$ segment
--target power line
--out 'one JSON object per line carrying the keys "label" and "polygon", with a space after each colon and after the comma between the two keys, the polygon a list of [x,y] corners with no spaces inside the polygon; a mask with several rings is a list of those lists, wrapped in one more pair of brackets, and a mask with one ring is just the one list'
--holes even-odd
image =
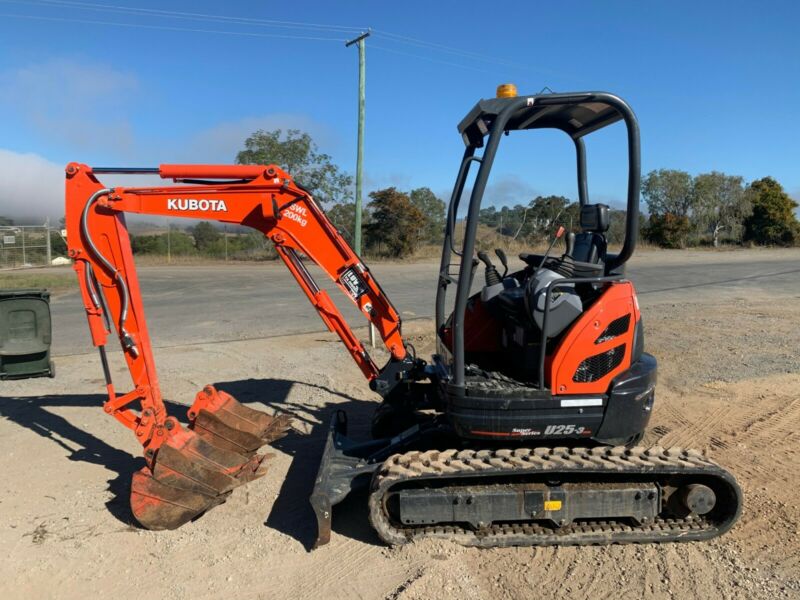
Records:
{"label": "power line", "polygon": [[241,17],[213,14],[187,12],[114,5],[109,5],[71,0],[0,0],[0,1],[34,5],[70,8],[110,12],[120,12],[145,16],[158,16],[177,19],[227,21],[238,24],[247,24],[289,28],[316,29],[348,33],[366,28],[359,27],[267,19],[247,17]]}
{"label": "power line", "polygon": [[[44,7],[118,13],[147,18],[223,22],[233,25],[306,30],[313,32],[349,35],[356,31],[363,31],[369,28],[338,25],[223,15],[103,4],[78,0],[0,0],[0,2],[23,4]],[[552,71],[540,69],[524,64],[409,36],[381,30],[373,30],[374,34],[387,42],[415,47],[427,52],[456,57],[527,71],[533,71],[554,76]],[[222,30],[211,30],[139,23],[111,22],[88,19],[5,14],[6,17],[50,21],[57,21],[148,29],[256,37],[266,37],[320,41],[342,41],[338,38],[310,35],[298,35]],[[478,72],[491,73],[496,72],[464,64],[420,55],[396,49],[372,45],[378,50]]]}
{"label": "power line", "polygon": [[[115,5],[110,5],[74,0],[0,0],[0,2],[10,2],[22,4],[57,7],[70,7],[95,11],[115,12],[140,16],[206,21],[226,21],[232,24],[297,29],[312,29],[340,33],[349,33],[355,31],[362,31],[369,28],[337,25],[222,15]],[[373,32],[388,41],[484,62],[525,70],[536,70],[527,65],[479,53],[382,30],[377,30]],[[423,59],[418,55],[394,51],[395,53]],[[442,64],[466,67],[457,64],[433,60]],[[393,52],[385,47],[381,49]]]}
{"label": "power line", "polygon": [[411,57],[422,60],[469,70],[484,73],[496,73],[490,70],[463,64],[420,55],[382,46],[376,46],[375,44],[371,44],[370,48],[399,55]]}
{"label": "power line", "polygon": [[373,30],[374,34],[384,38],[388,41],[393,41],[399,43],[403,43],[424,48],[428,48],[455,55],[517,68],[529,69],[528,65],[494,57],[441,44],[379,30]]}
{"label": "power line", "polygon": [[53,17],[0,13],[0,17],[15,18],[23,19],[74,23],[147,29],[197,33],[231,35],[237,36],[308,40],[321,41],[342,42],[342,38],[293,35],[289,34],[269,33],[238,31],[186,28],[135,23],[112,22],[83,19],[77,19],[62,17]]}

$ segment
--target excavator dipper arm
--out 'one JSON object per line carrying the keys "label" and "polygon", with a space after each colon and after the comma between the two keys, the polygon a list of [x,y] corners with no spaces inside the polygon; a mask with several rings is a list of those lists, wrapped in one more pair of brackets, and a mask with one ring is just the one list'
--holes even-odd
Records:
{"label": "excavator dipper arm", "polygon": [[[125,212],[209,220],[248,226],[261,232],[274,243],[277,252],[329,329],[338,335],[365,376],[375,386],[384,371],[378,368],[325,290],[319,287],[300,256],[304,256],[319,266],[354,303],[378,331],[391,356],[386,372],[394,374],[409,369],[396,366],[412,364],[402,340],[399,315],[370,273],[305,189],[277,166],[163,165],[157,169],[96,169],[73,162],[66,167],[66,221],[68,249],[76,270],[93,343],[100,351],[108,396],[103,409],[132,430],[143,447],[147,466],[134,476],[130,500],[134,515],[146,528],[174,528],[221,502],[234,487],[263,474],[263,456],[255,453],[260,446],[283,436],[290,423],[287,414],[273,417],[242,405],[230,396],[207,385],[197,396],[188,413],[190,427],[186,431],[174,417],[168,416],[161,395],[125,218]],[[106,356],[106,345],[109,334],[119,339],[132,380],[133,390],[121,394],[114,388]],[[104,187],[96,175],[115,172],[156,174],[182,184],[160,187]],[[383,380],[379,389],[388,388]]]}

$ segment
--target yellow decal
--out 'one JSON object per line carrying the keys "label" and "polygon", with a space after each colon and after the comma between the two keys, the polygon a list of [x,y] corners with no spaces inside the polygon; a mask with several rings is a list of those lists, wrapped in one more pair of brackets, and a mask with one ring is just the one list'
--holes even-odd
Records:
{"label": "yellow decal", "polygon": [[544,511],[557,511],[561,510],[562,506],[562,500],[549,500],[544,502]]}

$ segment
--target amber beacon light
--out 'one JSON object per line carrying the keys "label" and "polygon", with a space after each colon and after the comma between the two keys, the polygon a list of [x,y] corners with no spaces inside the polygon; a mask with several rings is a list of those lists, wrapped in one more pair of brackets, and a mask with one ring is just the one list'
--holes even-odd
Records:
{"label": "amber beacon light", "polygon": [[496,92],[496,98],[511,98],[517,96],[517,87],[513,84],[502,84],[497,87]]}

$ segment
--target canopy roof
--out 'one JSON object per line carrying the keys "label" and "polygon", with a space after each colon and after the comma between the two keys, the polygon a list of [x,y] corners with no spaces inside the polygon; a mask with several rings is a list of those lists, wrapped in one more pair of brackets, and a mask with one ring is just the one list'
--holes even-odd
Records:
{"label": "canopy roof", "polygon": [[511,104],[518,103],[520,99],[527,100],[510,117],[505,127],[507,131],[516,130],[550,128],[560,129],[575,139],[621,120],[624,116],[614,106],[596,98],[599,93],[593,92],[585,92],[576,94],[547,94],[522,97],[482,99],[476,104],[459,124],[458,129],[462,136],[466,145],[481,147],[485,136],[489,133],[493,122],[499,114]]}

